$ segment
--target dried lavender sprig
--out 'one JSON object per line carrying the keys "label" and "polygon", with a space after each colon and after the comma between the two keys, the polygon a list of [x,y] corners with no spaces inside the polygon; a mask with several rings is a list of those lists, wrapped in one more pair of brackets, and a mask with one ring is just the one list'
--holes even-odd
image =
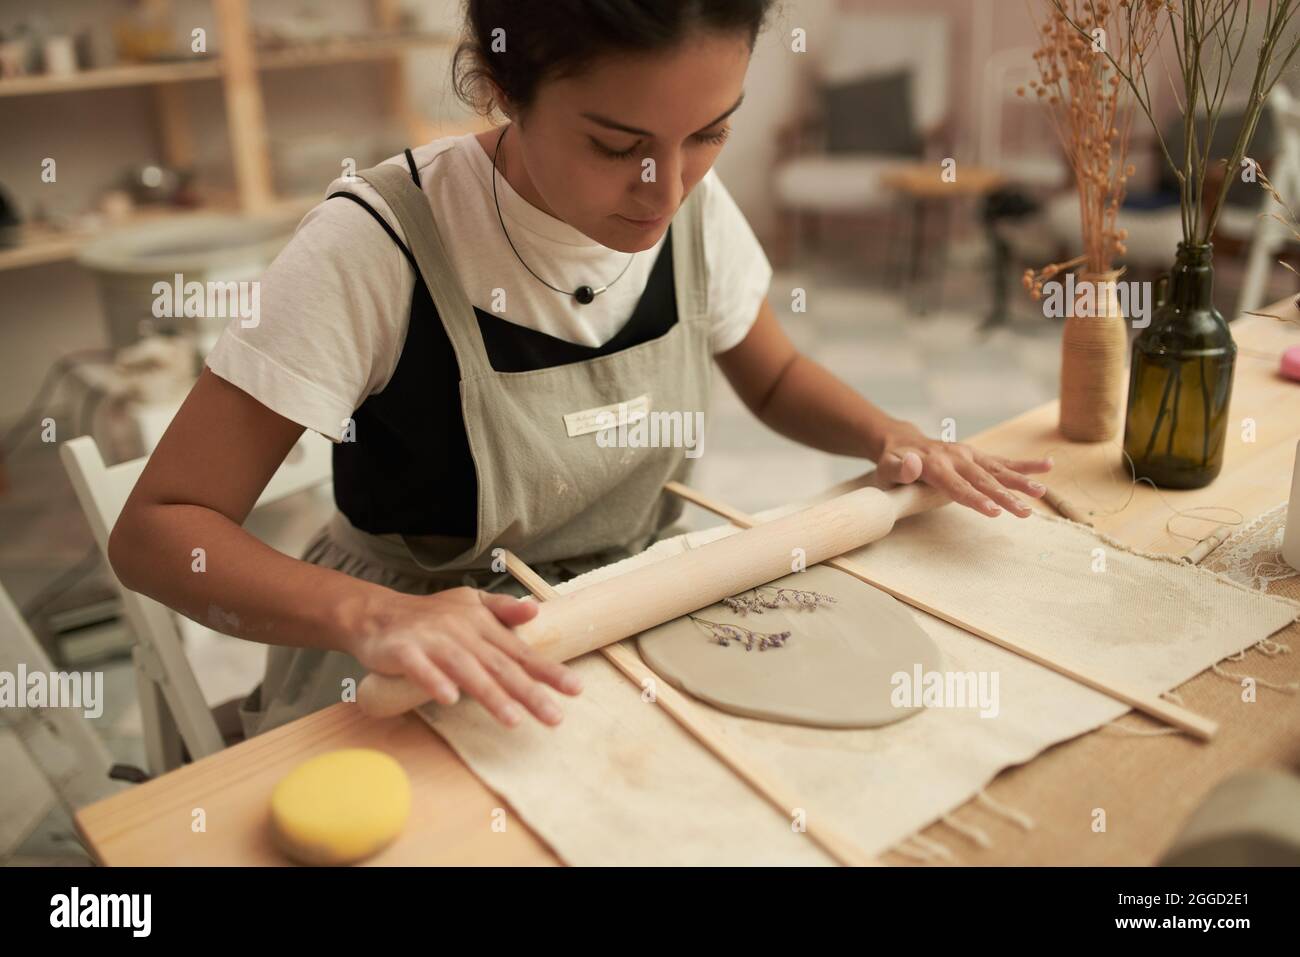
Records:
{"label": "dried lavender sprig", "polygon": [[[761,586],[744,595],[723,599],[721,603],[735,613],[742,616],[749,613],[762,614],[765,609],[778,609],[790,607],[803,608],[810,610],[836,603],[837,599],[832,596],[811,590],[768,586]],[[762,594],[763,587],[773,592],[771,598]]]}
{"label": "dried lavender sprig", "polygon": [[692,615],[691,620],[702,626],[718,645],[727,647],[734,641],[743,645],[746,651],[751,651],[756,645],[761,652],[771,648],[781,648],[791,636],[791,632],[764,633],[756,632],[742,626],[714,622]]}

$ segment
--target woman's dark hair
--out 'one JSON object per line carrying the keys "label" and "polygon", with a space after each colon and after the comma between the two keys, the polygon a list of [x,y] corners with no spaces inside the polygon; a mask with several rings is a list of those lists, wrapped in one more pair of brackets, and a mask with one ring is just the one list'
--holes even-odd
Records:
{"label": "woman's dark hair", "polygon": [[453,86],[460,99],[484,117],[503,106],[486,80],[490,80],[514,106],[526,113],[544,80],[575,75],[603,55],[622,53],[639,54],[668,50],[698,31],[743,33],[752,49],[775,0],[464,0],[464,35],[452,61]]}

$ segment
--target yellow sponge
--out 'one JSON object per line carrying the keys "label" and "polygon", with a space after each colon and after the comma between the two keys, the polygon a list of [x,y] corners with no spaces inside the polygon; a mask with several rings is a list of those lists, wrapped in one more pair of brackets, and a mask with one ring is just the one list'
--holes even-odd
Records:
{"label": "yellow sponge", "polygon": [[399,836],[409,815],[411,799],[408,777],[396,759],[378,750],[356,748],[339,750],[316,756],[297,766],[276,785],[271,797],[271,822],[276,841],[286,854],[302,864],[335,865],[354,863],[378,852]]}

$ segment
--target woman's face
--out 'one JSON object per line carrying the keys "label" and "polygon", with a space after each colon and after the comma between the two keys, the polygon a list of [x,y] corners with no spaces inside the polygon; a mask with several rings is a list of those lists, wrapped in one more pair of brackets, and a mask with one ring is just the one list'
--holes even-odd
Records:
{"label": "woman's face", "polygon": [[[730,113],[739,105],[751,50],[744,34],[708,34],[695,38],[666,54],[604,57],[578,76],[555,79],[541,84],[532,106],[504,139],[500,164],[512,186],[531,203],[607,247],[627,252],[643,251],[658,242],[683,199],[712,166],[728,133]],[[490,131],[482,141],[490,154],[500,133]]]}

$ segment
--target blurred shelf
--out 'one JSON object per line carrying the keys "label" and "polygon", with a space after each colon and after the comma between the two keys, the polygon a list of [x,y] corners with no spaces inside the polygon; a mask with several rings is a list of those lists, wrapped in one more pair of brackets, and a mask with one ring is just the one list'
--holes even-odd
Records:
{"label": "blurred shelf", "polygon": [[[197,207],[152,209],[140,208],[124,220],[114,222],[94,231],[57,229],[46,226],[25,226],[20,243],[10,246],[0,246],[0,271],[36,266],[75,258],[84,244],[109,229],[126,227],[157,219],[169,219],[208,213],[240,213],[237,202],[231,198]],[[420,143],[442,137],[482,131],[491,127],[490,122],[480,117],[472,117],[460,122],[439,122],[419,117]],[[324,197],[323,193],[279,198],[259,212],[268,215],[296,213],[303,215]]]}
{"label": "blurred shelf", "polygon": [[84,233],[51,229],[47,227],[25,227],[17,245],[0,247],[0,271],[40,265],[72,258],[89,236]]}
{"label": "blurred shelf", "polygon": [[0,97],[81,91],[106,88],[163,84],[217,78],[220,74],[220,62],[213,57],[198,61],[137,64],[87,70],[64,76],[39,75],[15,77],[0,80]]}
{"label": "blurred shelf", "polygon": [[324,42],[258,50],[256,54],[256,62],[259,69],[276,70],[349,62],[388,59],[413,49],[451,46],[456,38],[446,34],[430,33],[424,34],[389,35],[355,39],[343,39]]}
{"label": "blurred shelf", "polygon": [[372,26],[367,32],[312,41],[258,45],[252,13],[253,0],[211,0],[217,35],[221,37],[221,52],[189,60],[121,65],[87,70],[66,76],[40,75],[0,79],[0,98],[57,93],[72,93],[109,88],[146,87],[151,89],[162,163],[175,169],[194,169],[197,152],[190,107],[184,92],[186,82],[216,79],[220,85],[236,193],[233,199],[212,196],[213,201],[197,209],[140,209],[127,217],[90,230],[64,230],[46,226],[27,226],[15,245],[0,246],[0,272],[74,259],[86,243],[107,231],[158,218],[172,218],[220,212],[241,212],[246,215],[302,215],[324,196],[278,198],[274,188],[263,83],[271,72],[346,63],[375,62],[383,72],[382,95],[387,107],[385,112],[404,128],[412,145],[443,135],[466,132],[475,121],[444,123],[430,120],[413,107],[401,55],[414,50],[454,47],[458,39],[447,32],[411,32],[403,28],[402,0],[370,0]]}
{"label": "blurred shelf", "polygon": [[[74,259],[85,244],[112,229],[125,228],[152,221],[180,219],[214,213],[239,214],[241,210],[232,202],[222,202],[189,208],[140,209],[125,219],[114,221],[94,230],[61,230],[46,226],[30,226],[24,228],[22,239],[17,245],[0,247],[0,271],[29,267]],[[304,214],[323,197],[313,195],[281,199],[259,211],[256,215]]]}
{"label": "blurred shelf", "polygon": [[[64,76],[33,75],[0,80],[0,97],[34,95],[131,86],[143,86],[220,78],[223,67],[222,58],[215,56],[196,61],[137,64],[87,70]],[[448,34],[423,34],[374,36],[370,38],[345,39],[260,50],[255,53],[258,69],[281,70],[351,62],[377,61],[391,58],[414,49],[450,46],[455,39]]]}

